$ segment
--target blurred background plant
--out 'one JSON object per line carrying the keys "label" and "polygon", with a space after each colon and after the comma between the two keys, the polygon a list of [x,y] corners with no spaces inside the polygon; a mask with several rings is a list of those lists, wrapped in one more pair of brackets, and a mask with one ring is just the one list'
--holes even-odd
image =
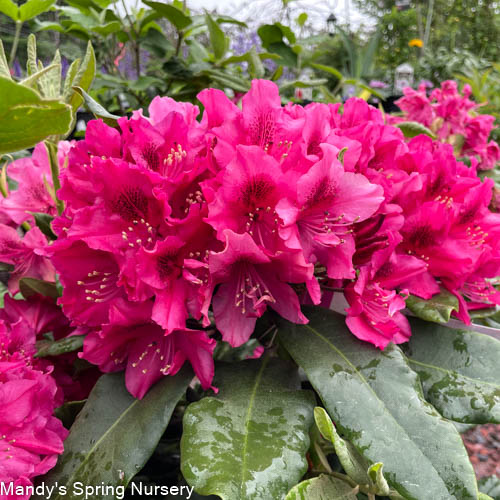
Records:
{"label": "blurred background plant", "polygon": [[193,0],[30,0],[19,6],[12,0],[0,0],[0,31],[11,73],[18,81],[26,76],[26,40],[29,32],[37,32],[38,56],[45,66],[50,62],[55,48],[59,50],[62,76],[68,71],[69,61],[84,53],[87,42],[91,41],[96,53],[96,75],[90,94],[111,113],[122,114],[147,106],[155,95],[168,95],[180,100],[195,101],[197,92],[207,87],[216,87],[232,93],[236,101],[241,93],[246,92],[252,78],[267,78],[278,82],[284,100],[340,102],[354,95],[383,104],[388,110],[400,91],[395,82],[398,67],[407,62],[413,69],[412,82],[415,87],[424,80],[429,90],[444,80],[452,78],[471,85],[474,98],[482,105],[478,111],[499,117],[500,103],[499,70],[500,4],[492,0],[469,1],[437,0],[339,0],[332,2],[313,0],[259,0],[249,3],[238,1],[218,3],[210,10],[201,9],[210,3]]}

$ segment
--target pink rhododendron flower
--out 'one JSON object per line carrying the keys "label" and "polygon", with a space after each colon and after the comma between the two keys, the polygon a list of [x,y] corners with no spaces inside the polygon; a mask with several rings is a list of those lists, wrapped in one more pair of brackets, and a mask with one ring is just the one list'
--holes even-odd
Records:
{"label": "pink rhododendron flower", "polygon": [[22,238],[14,228],[0,224],[0,261],[12,265],[14,269],[10,272],[8,286],[9,290],[13,295],[19,291],[19,280],[24,277],[29,277],[51,282],[55,282],[55,271],[53,265],[47,259],[42,256],[44,247],[47,245],[47,239],[37,227],[30,229]]}
{"label": "pink rhododendron flower", "polygon": [[167,335],[162,328],[151,320],[152,312],[152,302],[146,302],[139,305],[113,306],[110,312],[110,322],[99,331],[94,332],[86,337],[83,352],[80,357],[98,365],[103,372],[111,372],[126,369],[126,385],[131,394],[140,399],[144,396],[152,384],[165,375],[175,375],[188,358],[204,389],[210,388],[214,372],[212,355],[216,342],[200,330],[177,330]]}
{"label": "pink rhododendron flower", "polygon": [[[30,212],[41,213],[46,213],[50,215],[56,215],[57,211],[48,153],[44,143],[37,144],[31,157],[21,158],[8,165],[7,170],[7,175],[18,183],[17,189],[11,191],[6,199],[0,198],[0,209],[12,219],[15,223],[20,224],[25,221],[29,221],[34,225],[34,220]],[[71,146],[70,142],[59,141],[58,158],[60,169],[64,166],[68,151]]]}
{"label": "pink rhododendron flower", "polygon": [[[198,121],[198,107],[166,98],[154,98],[147,113],[141,110],[121,119],[116,130],[98,120],[90,122],[84,139],[71,146],[61,176],[62,187],[57,194],[65,205],[64,212],[51,223],[58,239],[39,253],[50,257],[64,289],[59,302],[74,327],[86,334],[82,357],[107,372],[125,369],[128,391],[141,398],[157,379],[177,372],[188,359],[204,388],[212,387],[214,331],[234,347],[245,343],[268,307],[293,323],[307,323],[300,303],[329,305],[333,290],[343,290],[348,301],[347,324],[355,336],[383,348],[390,342],[403,343],[412,335],[403,311],[408,293],[427,299],[445,288],[458,296],[461,306],[458,317],[469,322],[468,309],[499,303],[494,281],[500,259],[500,215],[489,211],[493,183],[478,178],[476,156],[481,158],[481,167],[495,163],[495,147],[487,141],[492,119],[475,115],[468,88],[461,96],[453,83],[445,83],[428,98],[423,88],[407,92],[401,103],[406,112],[436,131],[439,142],[423,135],[406,142],[401,130],[385,122],[381,113],[357,97],[340,104],[281,105],[278,89],[271,81],[255,80],[241,101],[241,110],[219,90],[206,89],[199,96],[205,111]],[[462,154],[470,156],[470,167],[456,160],[453,149],[458,145],[463,134]]]}
{"label": "pink rhododendron flower", "polygon": [[417,92],[409,87],[404,89],[404,96],[395,102],[405,114],[403,118],[390,118],[388,123],[396,123],[402,121],[417,121],[430,128],[434,131],[442,142],[454,144],[458,155],[478,159],[480,170],[493,169],[500,160],[500,149],[497,143],[488,140],[491,131],[494,127],[494,117],[489,115],[477,115],[475,110],[480,106],[469,99],[471,90],[469,85],[465,85],[461,95],[458,91],[457,83],[450,80],[441,83],[441,88],[435,88],[427,98],[425,86],[421,85]]}
{"label": "pink rhododendron flower", "polygon": [[49,317],[35,319],[29,312],[24,316],[17,316],[11,309],[13,302],[7,301],[5,310],[1,310],[0,328],[0,482],[6,484],[11,483],[30,486],[34,477],[44,474],[54,467],[58,456],[63,450],[63,441],[68,433],[58,419],[53,416],[54,409],[62,404],[62,395],[51,375],[52,368],[47,363],[32,359],[36,337],[32,326],[41,326]]}

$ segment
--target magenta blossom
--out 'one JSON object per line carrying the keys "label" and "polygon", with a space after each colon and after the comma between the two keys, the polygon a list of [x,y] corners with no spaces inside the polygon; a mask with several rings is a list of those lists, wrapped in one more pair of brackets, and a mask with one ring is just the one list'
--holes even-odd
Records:
{"label": "magenta blossom", "polygon": [[0,261],[12,265],[14,269],[10,272],[8,286],[10,293],[15,294],[19,291],[19,280],[24,277],[29,277],[51,282],[55,282],[55,273],[53,265],[43,256],[43,250],[47,243],[47,239],[37,227],[31,229],[21,238],[18,232],[13,228],[0,223]]}
{"label": "magenta blossom", "polygon": [[126,385],[131,394],[138,398],[142,399],[152,384],[164,376],[176,374],[188,358],[204,389],[210,388],[214,372],[212,354],[215,347],[215,340],[211,339],[201,330],[176,330],[169,334],[151,320],[151,301],[138,305],[133,305],[112,307],[110,314],[110,322],[99,331],[92,333],[86,337],[83,351],[81,357],[99,366],[102,371],[111,372],[126,369]]}
{"label": "magenta blossom", "polygon": [[4,318],[0,319],[0,420],[0,482],[7,484],[31,485],[34,477],[45,474],[55,465],[57,458],[63,451],[63,441],[68,433],[58,419],[53,416],[54,409],[62,404],[62,393],[58,390],[55,382],[51,375],[52,368],[47,364],[32,359],[36,337],[33,329],[35,318],[27,314],[32,319],[27,321],[24,316],[17,316],[10,310],[12,302],[7,301],[5,312],[1,312]]}

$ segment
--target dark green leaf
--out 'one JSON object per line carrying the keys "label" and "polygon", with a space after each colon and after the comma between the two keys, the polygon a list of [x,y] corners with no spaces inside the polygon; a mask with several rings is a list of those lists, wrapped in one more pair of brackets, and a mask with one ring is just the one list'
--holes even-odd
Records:
{"label": "dark green leaf", "polygon": [[292,66],[292,67],[297,65],[297,55],[290,46],[282,42],[275,42],[268,45],[267,49],[271,52],[278,54],[281,58],[282,64],[288,66]]}
{"label": "dark green leaf", "polygon": [[408,345],[408,353],[410,364],[420,375],[426,399],[436,407],[445,418],[465,423],[484,423],[491,422],[500,423],[500,341],[489,336],[471,331],[457,330],[413,319],[411,321],[413,334]]}
{"label": "dark green leaf", "polygon": [[189,26],[192,22],[192,18],[182,12],[182,11],[171,5],[160,2],[153,1],[147,0],[142,0],[145,4],[152,8],[162,16],[169,20],[178,30],[182,30]]}
{"label": "dark green leaf", "polygon": [[209,32],[211,46],[216,60],[220,60],[224,55],[227,48],[226,37],[224,33],[218,24],[213,19],[210,14],[206,13],[205,18]]}
{"label": "dark green leaf", "polygon": [[97,118],[101,118],[108,125],[113,127],[117,127],[117,121],[120,117],[116,115],[110,113],[102,106],[97,102],[80,87],[73,87],[76,93],[77,93],[83,97],[86,106],[89,110]]}
{"label": "dark green leaf", "polygon": [[73,401],[65,403],[60,407],[55,410],[55,416],[60,419],[63,423],[64,427],[68,429],[72,426],[77,416],[84,406],[85,400],[83,401]]}
{"label": "dark green leaf", "polygon": [[258,34],[262,41],[263,47],[267,49],[272,43],[282,42],[283,38],[283,34],[280,28],[275,25],[271,25],[267,24],[268,25],[262,25],[257,31]]}
{"label": "dark green leaf", "polygon": [[426,135],[434,139],[436,138],[435,134],[429,129],[420,123],[419,122],[407,121],[408,122],[403,122],[395,124],[395,126],[401,129],[403,133],[406,138],[412,138],[422,134]]}
{"label": "dark green leaf", "polygon": [[25,277],[20,279],[19,284],[19,290],[23,297],[26,299],[34,295],[39,294],[43,296],[55,299],[59,298],[59,293],[57,289],[56,284],[52,282],[48,282],[33,278]]}
{"label": "dark green leaf", "polygon": [[[65,450],[57,465],[44,479],[45,485],[52,485],[56,483],[67,486],[67,495],[56,494],[52,500],[81,500],[81,496],[75,493],[72,486],[77,482],[81,482],[85,485],[127,485],[133,477],[144,465],[153,452],[169,421],[176,404],[183,395],[193,376],[190,368],[185,367],[175,376],[165,377],[154,385],[142,400],[133,399],[125,387],[123,373],[103,375],[97,383],[71,429],[70,433],[64,444]],[[99,500],[114,500],[114,495],[99,495]],[[33,500],[43,500],[40,496]]]}
{"label": "dark green leaf", "polygon": [[0,154],[18,151],[32,146],[49,136],[67,133],[71,123],[71,109],[65,104],[55,100],[44,100],[33,90],[4,77],[0,77],[0,125]]}
{"label": "dark green leaf", "polygon": [[[322,308],[304,308],[310,323],[306,325],[295,325],[281,320],[280,341],[306,373],[309,380],[321,397],[340,434],[352,443],[370,463],[382,462],[388,484],[405,498],[419,500],[446,499],[477,500],[477,489],[474,473],[461,439],[453,424],[443,419],[432,406],[424,400],[419,379],[399,349],[391,344],[382,352],[372,345],[358,340],[348,330],[343,316]],[[404,443],[397,446],[393,443]]]}
{"label": "dark green leaf", "polygon": [[51,227],[51,224],[54,218],[54,217],[50,215],[45,213],[29,212],[34,216],[35,222],[37,226],[45,236],[52,240],[58,239]]}
{"label": "dark green leaf", "polygon": [[217,367],[215,385],[221,390],[217,396],[205,398],[187,408],[184,418],[184,431],[181,442],[181,469],[188,483],[202,495],[217,494],[224,500],[282,499],[292,486],[297,483],[307,469],[306,453],[309,446],[309,429],[312,423],[314,400],[313,394],[301,390],[297,371],[293,365],[277,358],[256,359]]}
{"label": "dark green leaf", "polygon": [[410,311],[418,317],[430,322],[441,323],[445,323],[449,321],[453,311],[458,312],[459,308],[458,298],[443,288],[440,293],[427,300],[418,297],[410,294],[406,300],[406,305]]}
{"label": "dark green leaf", "polygon": [[320,475],[319,477],[313,478],[302,482],[295,486],[286,496],[285,500],[357,500],[358,487],[354,487],[342,479],[326,475]]}
{"label": "dark green leaf", "polygon": [[3,262],[0,262],[0,272],[12,272],[15,268],[15,266],[11,264]]}
{"label": "dark green leaf", "polygon": [[35,357],[41,358],[61,355],[80,350],[82,348],[85,335],[75,335],[56,341],[41,341],[37,346],[37,352]]}

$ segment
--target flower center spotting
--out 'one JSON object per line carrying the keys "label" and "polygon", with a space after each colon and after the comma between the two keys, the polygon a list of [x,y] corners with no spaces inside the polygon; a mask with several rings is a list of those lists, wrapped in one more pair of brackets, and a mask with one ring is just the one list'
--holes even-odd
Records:
{"label": "flower center spotting", "polygon": [[275,133],[275,120],[272,111],[260,111],[251,123],[250,128],[251,143],[264,147],[268,144],[273,142]]}
{"label": "flower center spotting", "polygon": [[245,226],[245,231],[255,238],[260,244],[266,247],[273,246],[269,238],[270,234],[276,233],[276,227],[279,223],[279,218],[274,208],[276,201],[277,190],[274,181],[270,178],[264,175],[258,175],[249,180],[243,187],[241,191],[241,203],[243,204],[246,221]]}
{"label": "flower center spotting", "polygon": [[408,237],[409,244],[417,248],[424,248],[429,247],[436,244],[436,235],[432,228],[429,224],[426,224],[415,227]]}
{"label": "flower center spotting", "polygon": [[178,277],[181,273],[181,258],[180,253],[178,249],[169,249],[161,255],[157,257],[157,270],[159,275],[161,279],[166,281],[170,279],[174,279]]}
{"label": "flower center spotting", "polygon": [[148,200],[143,191],[137,187],[130,186],[123,189],[123,190],[113,204],[113,210],[124,219],[128,221],[144,218],[148,210]]}

